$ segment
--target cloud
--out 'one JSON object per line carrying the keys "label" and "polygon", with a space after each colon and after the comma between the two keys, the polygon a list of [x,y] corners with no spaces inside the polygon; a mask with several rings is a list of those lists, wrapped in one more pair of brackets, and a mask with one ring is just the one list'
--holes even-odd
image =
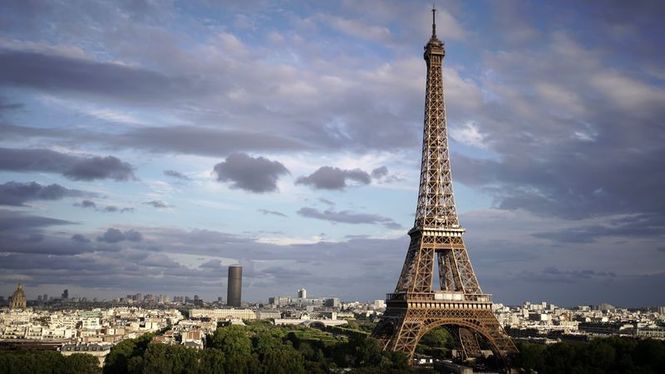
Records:
{"label": "cloud", "polygon": [[550,240],[555,243],[591,243],[603,238],[609,237],[622,238],[658,238],[665,235],[665,217],[661,215],[649,214],[633,214],[631,215],[622,215],[611,218],[601,224],[579,224],[574,227],[569,227],[554,231],[538,232],[531,234],[535,237]]}
{"label": "cloud", "polygon": [[73,236],[72,234],[71,240],[81,243],[90,243],[91,241],[91,240],[80,234],[74,234]]}
{"label": "cloud", "polygon": [[371,177],[375,179],[379,179],[385,177],[389,174],[389,171],[387,167],[386,166],[382,166],[372,170],[371,175]]}
{"label": "cloud", "polygon": [[380,224],[389,229],[398,229],[403,227],[389,218],[374,214],[358,213],[345,210],[341,211],[336,211],[329,209],[322,211],[308,207],[303,207],[296,212],[303,217],[318,219],[336,223],[359,224]]}
{"label": "cloud", "polygon": [[207,269],[221,270],[227,267],[222,265],[221,260],[217,259],[212,259],[210,260],[205,262],[198,266],[200,267],[198,268]]}
{"label": "cloud", "polygon": [[174,170],[164,170],[164,175],[172,177],[177,179],[184,180],[189,180],[191,179],[187,176],[186,175]]}
{"label": "cloud", "polygon": [[123,241],[140,242],[143,238],[141,233],[133,229],[125,231],[124,232],[118,229],[114,228],[109,228],[102,235],[97,238],[97,241],[101,242],[112,243],[117,243]]}
{"label": "cloud", "polygon": [[122,213],[127,212],[133,212],[134,210],[134,208],[129,207],[125,207],[121,208],[116,206],[110,205],[109,206],[105,206],[103,209],[104,212],[118,212]]}
{"label": "cloud", "polygon": [[57,200],[68,197],[94,196],[96,194],[88,192],[72,189],[68,189],[58,184],[42,185],[36,182],[25,183],[15,182],[11,181],[0,185],[0,205],[19,206],[23,206],[27,201],[42,200]]}
{"label": "cloud", "polygon": [[349,186],[348,181],[352,181],[358,184],[365,185],[371,183],[371,176],[367,172],[357,169],[347,170],[329,166],[322,166],[313,173],[308,176],[304,176],[300,177],[296,180],[296,184],[300,184],[307,185],[315,189],[342,190]]}
{"label": "cloud", "polygon": [[122,208],[112,205],[108,205],[102,208],[97,205],[94,201],[88,200],[82,200],[82,201],[73,205],[82,208],[88,208],[96,211],[107,212],[119,212],[121,213],[134,211],[134,208],[126,207]]}
{"label": "cloud", "polygon": [[329,206],[333,206],[337,205],[332,201],[324,198],[320,198],[317,200]]}
{"label": "cloud", "polygon": [[84,94],[91,94],[125,100],[136,100],[144,102],[154,102],[179,92],[183,93],[192,88],[192,82],[184,78],[168,77],[160,73],[136,67],[115,63],[99,62],[86,59],[42,52],[8,49],[0,49],[0,64],[4,67],[0,73],[0,84],[7,86],[24,87],[56,92],[76,92]]}
{"label": "cloud", "polygon": [[[184,10],[169,3],[133,2],[90,2],[83,8],[75,2],[43,2],[11,1],[0,14],[4,38],[0,38],[0,90],[9,96],[0,102],[2,147],[27,148],[74,149],[102,156],[101,150],[128,150],[125,161],[157,172],[177,166],[155,164],[176,159],[196,166],[209,161],[183,155],[213,156],[221,161],[232,153],[278,155],[300,167],[297,160],[326,159],[303,176],[323,165],[354,165],[348,159],[377,157],[399,175],[417,173],[421,132],[425,65],[419,51],[429,35],[429,12],[416,2],[342,2],[323,11],[329,22],[317,22],[321,9],[288,5],[280,12],[251,3],[227,6],[228,14],[217,20],[210,4],[201,1]],[[472,189],[457,196],[460,207],[486,207],[493,198],[495,219],[479,220],[477,212],[463,212],[466,240],[482,285],[501,302],[520,303],[528,298],[545,298],[571,305],[595,300],[646,305],[664,302],[658,287],[663,284],[662,228],[665,205],[662,86],[662,2],[568,2],[496,4],[500,16],[470,33],[460,20],[478,10],[464,2],[439,14],[438,35],[448,44],[444,72],[454,178]],[[311,294],[378,299],[393,286],[403,261],[409,237],[398,240],[345,240],[339,229],[310,245],[270,245],[236,233],[158,227],[159,222],[134,229],[146,235],[143,241],[110,244],[93,240],[105,230],[85,225],[38,225],[36,221],[2,231],[0,277],[22,276],[35,288],[81,287],[83,293],[121,295],[131,290],[173,294],[197,289],[201,294],[218,295],[225,282],[216,269],[195,266],[216,256],[256,266],[255,275],[246,281],[249,300],[311,285]],[[172,28],[173,20],[195,20],[206,13],[224,32],[211,31],[201,38],[186,27]],[[572,287],[561,287],[561,282],[531,282],[525,274],[553,265],[547,276],[575,280]],[[200,185],[187,185],[178,208],[188,210]],[[241,27],[225,21],[243,17],[237,13],[253,14],[264,21]],[[287,198],[313,202],[322,216],[327,208],[309,191]],[[120,113],[133,116],[141,126],[99,120]],[[397,201],[408,191],[383,190],[374,197]],[[117,197],[127,191],[102,181],[94,186]],[[72,220],[83,212],[66,209],[51,219]],[[285,226],[283,236],[311,235],[321,230],[291,232]],[[616,273],[617,277],[585,277],[588,271]],[[367,169],[373,183],[389,181],[391,175],[379,177]],[[372,188],[345,195],[346,203],[353,204],[354,193],[375,193]],[[233,209],[219,215],[233,227]],[[165,257],[149,256],[157,252],[188,265],[176,266]],[[544,17],[540,16],[573,12],[581,17]],[[283,268],[291,270],[282,283],[275,282]],[[92,240],[86,243],[70,239],[75,233]],[[256,201],[252,209],[275,206]],[[46,166],[25,175],[48,172]],[[346,178],[345,185],[363,184]],[[102,200],[91,199],[103,210]]]}
{"label": "cloud", "polygon": [[84,208],[89,208],[96,209],[97,207],[96,203],[90,200],[83,200],[79,203],[76,203],[73,205]]}
{"label": "cloud", "polygon": [[358,20],[327,15],[319,15],[316,17],[334,29],[344,34],[354,37],[371,40],[382,43],[386,43],[391,41],[391,34],[389,29],[383,26],[370,25]]}
{"label": "cloud", "polygon": [[240,189],[256,193],[261,193],[277,191],[277,181],[281,175],[289,174],[288,170],[284,165],[277,161],[272,161],[262,157],[254,158],[242,153],[236,153],[228,156],[226,160],[215,165],[214,172],[218,181],[231,183],[231,188]]}
{"label": "cloud", "polygon": [[519,276],[530,282],[541,282],[572,283],[576,283],[580,281],[587,281],[596,278],[616,278],[617,274],[613,272],[596,271],[591,269],[573,270],[562,270],[556,267],[550,266],[539,272],[525,272]]}
{"label": "cloud", "polygon": [[[40,228],[57,225],[66,225],[73,224],[73,222],[49,217],[37,216],[9,210],[4,210],[0,209],[0,231],[7,232],[15,232],[19,230],[27,231],[31,229]],[[11,243],[10,241],[2,240],[0,242]]]}
{"label": "cloud", "polygon": [[305,149],[309,147],[304,143],[274,134],[264,133],[247,130],[225,129],[218,129],[199,126],[172,126],[168,127],[145,127],[130,130],[126,133],[104,139],[92,134],[88,137],[93,141],[97,142],[102,141],[118,146],[148,150],[154,152],[175,152],[208,156],[226,156],[233,152],[246,151],[264,151]]}
{"label": "cloud", "polygon": [[101,157],[97,156],[87,157],[76,156],[45,149],[20,149],[0,148],[0,170],[19,172],[52,172],[59,173],[69,179],[79,181],[88,181],[100,179],[112,179],[118,181],[123,181],[134,179],[133,168],[130,164],[112,156]]}
{"label": "cloud", "polygon": [[171,208],[172,206],[160,200],[153,200],[145,202],[143,204],[147,205],[160,209]]}
{"label": "cloud", "polygon": [[450,136],[456,141],[466,145],[473,146],[479,148],[486,148],[487,146],[485,143],[485,136],[480,132],[478,128],[475,124],[471,122],[467,122],[461,128],[459,127],[450,128]]}
{"label": "cloud", "polygon": [[271,215],[283,217],[288,217],[287,215],[278,211],[269,210],[265,209],[258,209],[258,212],[262,213],[264,215]]}

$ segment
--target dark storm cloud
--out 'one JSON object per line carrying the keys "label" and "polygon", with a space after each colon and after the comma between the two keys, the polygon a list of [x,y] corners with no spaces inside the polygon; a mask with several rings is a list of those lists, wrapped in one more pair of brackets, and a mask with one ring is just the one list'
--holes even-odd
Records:
{"label": "dark storm cloud", "polygon": [[124,181],[134,178],[131,165],[112,156],[94,157],[82,159],[72,164],[68,169],[63,172],[64,176],[70,179],[77,180],[113,179],[117,181]]}
{"label": "dark storm cloud", "polygon": [[134,179],[133,168],[130,164],[112,156],[101,157],[97,156],[87,157],[70,155],[45,149],[20,149],[0,148],[0,170],[19,172],[52,172],[59,173],[69,179],[87,181],[101,179],[112,179],[118,181],[123,181]]}
{"label": "dark storm cloud", "polygon": [[93,196],[96,194],[88,192],[72,189],[68,189],[58,184],[42,185],[36,182],[25,183],[15,182],[8,182],[0,185],[0,205],[19,206],[23,206],[25,202],[36,200],[58,200],[68,197]]}
{"label": "dark storm cloud", "polygon": [[40,52],[0,49],[0,65],[4,66],[0,73],[0,85],[33,88],[48,91],[67,91],[104,96],[111,96],[118,99],[154,102],[163,99],[165,95],[176,95],[183,92],[184,88],[191,88],[191,83],[183,78],[172,78],[156,72],[130,66],[112,63],[106,63]]}
{"label": "dark storm cloud", "polygon": [[254,158],[242,153],[236,153],[228,156],[225,161],[215,165],[214,172],[218,181],[231,183],[231,188],[241,189],[256,193],[272,192],[277,190],[277,181],[280,176],[289,174],[288,170],[284,165],[277,161],[272,161],[263,157]]}
{"label": "dark storm cloud", "polygon": [[527,281],[546,282],[575,283],[596,278],[615,278],[618,276],[613,272],[596,271],[591,269],[573,270],[562,270],[556,267],[548,267],[539,272],[525,272],[519,276]]}
{"label": "dark storm cloud", "polygon": [[550,240],[557,243],[591,243],[602,237],[633,238],[652,238],[665,237],[665,216],[658,214],[635,214],[611,219],[603,225],[579,225],[578,227],[563,229],[558,231],[542,232],[534,233],[533,236]]}
{"label": "dark storm cloud", "polygon": [[143,238],[141,233],[133,229],[124,231],[114,228],[110,228],[96,239],[100,242],[112,243],[116,243],[124,241],[140,242]]}
{"label": "dark storm cloud", "polygon": [[398,229],[402,227],[391,219],[383,216],[372,214],[351,212],[346,210],[340,211],[336,211],[329,209],[322,211],[308,207],[303,207],[297,211],[298,214],[304,217],[324,220],[337,223],[360,224],[380,224],[390,229]]}
{"label": "dark storm cloud", "polygon": [[184,180],[190,180],[190,178],[184,174],[181,173],[175,170],[165,170],[163,171],[164,175],[172,177],[177,179]]}
{"label": "dark storm cloud", "polygon": [[0,114],[4,111],[15,110],[23,107],[23,104],[10,101],[5,98],[1,96],[0,97]]}
{"label": "dark storm cloud", "polygon": [[151,206],[155,208],[160,209],[171,208],[172,206],[163,201],[159,200],[150,200],[152,201],[144,202],[143,204]]}
{"label": "dark storm cloud", "polygon": [[351,181],[365,185],[371,183],[371,176],[365,171],[358,169],[347,170],[328,166],[323,166],[310,175],[300,177],[296,180],[296,184],[301,184],[310,186],[316,189],[342,190],[349,186],[346,182]]}
{"label": "dark storm cloud", "polygon": [[282,217],[288,217],[287,215],[278,211],[269,210],[265,209],[258,209],[258,212],[262,213],[264,215],[272,215]]}
{"label": "dark storm cloud", "polygon": [[303,143],[273,134],[234,130],[223,130],[211,128],[192,126],[175,126],[171,127],[148,127],[132,130],[116,137],[112,137],[107,140],[99,139],[103,142],[106,141],[112,144],[158,152],[176,152],[209,156],[225,156],[233,152],[259,150],[275,150],[280,151],[302,149],[309,148]]}
{"label": "dark storm cloud", "polygon": [[82,243],[90,243],[91,241],[91,240],[80,234],[74,234],[73,236],[72,234],[71,240]]}
{"label": "dark storm cloud", "polygon": [[[29,230],[35,228],[39,228],[56,225],[63,225],[72,224],[73,222],[54,218],[38,216],[23,213],[9,210],[4,210],[0,209],[0,231],[12,231],[16,232],[22,230]],[[11,244],[11,242],[7,242],[3,241],[7,245]]]}

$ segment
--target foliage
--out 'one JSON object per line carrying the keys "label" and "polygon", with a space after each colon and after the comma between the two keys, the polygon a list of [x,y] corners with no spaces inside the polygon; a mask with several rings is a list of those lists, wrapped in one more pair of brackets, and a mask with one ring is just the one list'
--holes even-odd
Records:
{"label": "foliage", "polygon": [[30,350],[22,351],[8,351],[2,350],[0,353],[0,374],[39,374],[43,373],[72,374],[82,373],[85,374],[96,374],[102,372],[98,365],[98,360],[94,356],[86,354],[75,354],[68,356],[63,356],[61,353],[53,351],[34,351]]}
{"label": "foliage", "polygon": [[[400,372],[409,371],[407,358],[403,353],[383,352],[377,341],[361,331],[352,329],[337,330],[333,333],[301,326],[277,326],[256,322],[243,326],[220,327],[206,339],[207,345],[203,351],[176,345],[151,343],[152,335],[147,335],[123,341],[114,346],[105,361],[104,373],[143,373],[148,374],[165,373],[188,374],[238,373],[257,373],[294,374],[339,372],[343,367],[364,372]],[[0,373],[99,373],[96,359],[89,356],[94,362],[94,370],[85,369],[85,358],[74,355],[66,359],[57,352],[43,352],[31,353],[23,351],[10,354],[0,354]]]}
{"label": "foliage", "polygon": [[454,339],[448,330],[443,327],[438,327],[431,330],[420,339],[416,352],[422,354],[428,355],[437,358],[442,359],[447,357],[448,351],[454,347],[455,343]]}
{"label": "foliage", "polygon": [[546,346],[524,343],[518,344],[519,354],[515,360],[515,366],[528,373],[535,372],[546,374],[571,373],[581,374],[586,373],[661,373],[665,365],[665,342],[648,339],[644,340],[616,337],[595,339],[587,343],[572,343],[564,342]]}
{"label": "foliage", "polygon": [[251,354],[252,344],[248,334],[249,332],[245,327],[234,325],[222,328],[218,328],[210,338],[209,341],[209,347],[219,349],[226,354],[236,353],[244,355],[248,355]]}
{"label": "foliage", "polygon": [[153,336],[152,334],[146,334],[137,338],[125,340],[115,345],[105,359],[105,363],[103,373],[108,374],[122,373],[137,374],[142,373],[143,369],[143,356]]}

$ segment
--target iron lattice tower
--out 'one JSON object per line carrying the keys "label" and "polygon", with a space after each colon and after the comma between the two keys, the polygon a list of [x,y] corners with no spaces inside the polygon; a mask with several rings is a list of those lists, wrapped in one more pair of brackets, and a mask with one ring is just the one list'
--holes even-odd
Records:
{"label": "iron lattice tower", "polygon": [[[453,195],[451,169],[448,146],[446,115],[442,71],[443,59],[445,55],[444,44],[436,37],[435,12],[433,8],[432,35],[425,48],[424,58],[427,64],[427,76],[425,100],[423,145],[419,192],[414,227],[408,232],[411,238],[402,270],[394,292],[387,295],[387,308],[374,333],[386,349],[405,352],[412,360],[417,343],[421,337],[435,327],[444,326],[459,340],[462,355],[467,358],[480,356],[479,336],[484,338],[495,355],[504,360],[511,354],[517,352],[515,345],[502,329],[493,313],[490,295],[482,292],[467,253],[463,239],[464,229],[460,226]],[[435,260],[438,267],[438,289],[433,288]]]}

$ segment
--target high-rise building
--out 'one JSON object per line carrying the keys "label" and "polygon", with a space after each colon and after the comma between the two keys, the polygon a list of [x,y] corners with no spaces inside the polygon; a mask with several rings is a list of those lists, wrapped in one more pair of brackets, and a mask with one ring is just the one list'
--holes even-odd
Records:
{"label": "high-rise building", "polygon": [[61,297],[62,299],[67,300],[69,298],[69,294],[68,289],[65,289],[62,293]]}
{"label": "high-rise building", "polygon": [[298,290],[298,298],[302,299],[306,299],[307,297],[307,293],[306,289],[302,288]]}
{"label": "high-rise building", "polygon": [[228,270],[227,306],[237,307],[241,307],[241,299],[242,277],[242,266],[238,265],[230,265]]}

